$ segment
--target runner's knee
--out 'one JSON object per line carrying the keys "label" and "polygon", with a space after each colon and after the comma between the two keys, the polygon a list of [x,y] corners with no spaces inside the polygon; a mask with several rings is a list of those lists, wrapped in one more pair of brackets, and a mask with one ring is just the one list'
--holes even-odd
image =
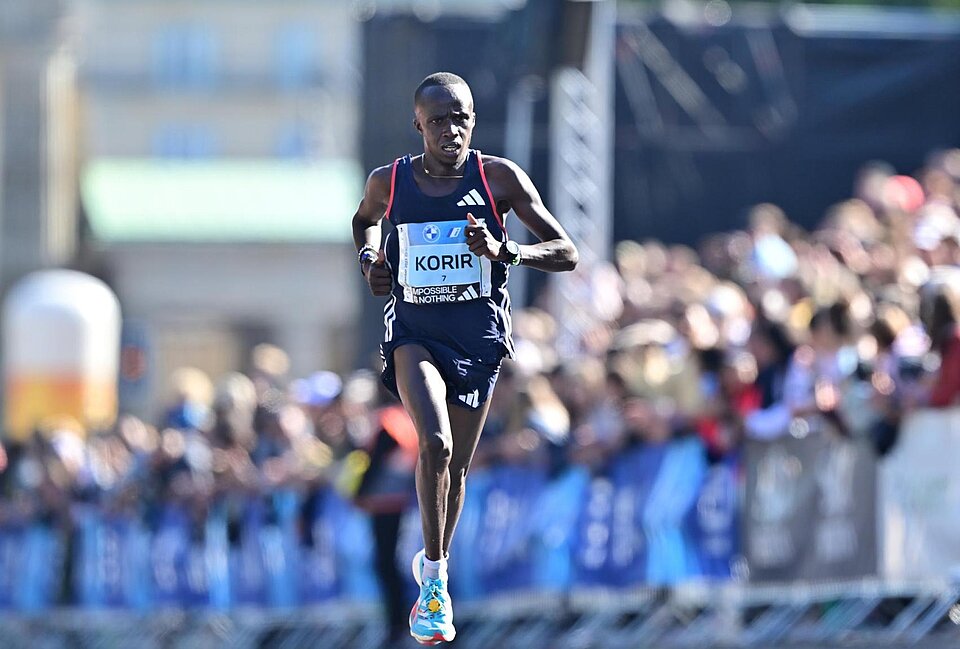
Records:
{"label": "runner's knee", "polygon": [[461,458],[453,457],[450,463],[449,470],[451,482],[451,489],[461,488],[465,482],[466,476],[469,470],[470,464],[470,459],[465,460]]}
{"label": "runner's knee", "polygon": [[444,470],[449,466],[453,452],[451,435],[442,431],[437,431],[425,435],[421,435],[420,442],[420,452],[421,460],[427,462],[429,466],[433,467],[438,470]]}

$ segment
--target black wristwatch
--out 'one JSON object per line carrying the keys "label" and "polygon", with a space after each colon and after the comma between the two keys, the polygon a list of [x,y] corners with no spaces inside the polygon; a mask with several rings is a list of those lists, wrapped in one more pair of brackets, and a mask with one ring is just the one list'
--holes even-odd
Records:
{"label": "black wristwatch", "polygon": [[520,265],[522,258],[520,246],[515,240],[508,240],[504,245],[505,248],[510,257],[506,262],[507,264],[515,266]]}

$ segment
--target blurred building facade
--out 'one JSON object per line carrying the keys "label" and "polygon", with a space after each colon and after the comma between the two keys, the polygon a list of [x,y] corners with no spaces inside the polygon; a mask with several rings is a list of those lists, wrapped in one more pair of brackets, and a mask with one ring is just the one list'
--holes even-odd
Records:
{"label": "blurred building facade", "polygon": [[[293,374],[304,374],[320,367],[344,368],[349,361],[345,341],[359,310],[349,219],[362,190],[363,172],[358,162],[360,30],[351,3],[322,0],[239,1],[226,4],[217,0],[77,0],[72,7],[78,39],[82,156],[81,191],[94,263],[118,292],[127,321],[152,360],[149,385],[129,407],[149,411],[170,369],[184,363],[215,374],[244,366],[248,349],[261,341],[279,344],[291,354]],[[265,182],[248,201],[229,200],[250,192],[251,169]],[[147,193],[139,197],[129,195],[130,178],[139,178]],[[310,182],[322,184],[324,196],[310,190]]]}
{"label": "blurred building facade", "polygon": [[84,94],[84,151],[89,156],[144,156],[182,158],[275,156],[298,159],[321,156],[353,157],[356,153],[359,80],[357,75],[358,29],[348,3],[325,0],[280,0],[267,3],[244,0],[238,2],[166,0],[77,0],[76,13]]}
{"label": "blurred building facade", "polygon": [[75,131],[72,127],[76,113],[72,65],[63,28],[64,6],[60,0],[33,0],[29,2],[0,2],[0,285],[4,293],[10,284],[25,273],[47,266],[70,262],[75,250],[76,234]]}

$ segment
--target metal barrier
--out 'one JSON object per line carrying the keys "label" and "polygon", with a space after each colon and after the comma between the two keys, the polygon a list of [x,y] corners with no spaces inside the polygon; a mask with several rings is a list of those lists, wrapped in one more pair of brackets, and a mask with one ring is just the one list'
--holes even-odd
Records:
{"label": "metal barrier", "polygon": [[[684,586],[670,589],[580,590],[565,594],[514,594],[490,600],[457,603],[458,638],[454,646],[469,649],[605,649],[609,647],[706,648],[792,647],[798,649],[828,649],[832,647],[954,649],[960,645],[960,586],[948,583],[895,584],[871,580],[850,582],[756,586],[733,584]],[[377,605],[338,601],[321,607],[278,612],[255,609],[227,613],[163,611],[142,615],[132,613],[55,610],[36,617],[8,616],[0,618],[0,643],[4,648],[58,649],[92,647],[136,647],[146,649],[270,648],[378,649],[388,647]],[[401,642],[393,647],[408,647],[411,643]]]}

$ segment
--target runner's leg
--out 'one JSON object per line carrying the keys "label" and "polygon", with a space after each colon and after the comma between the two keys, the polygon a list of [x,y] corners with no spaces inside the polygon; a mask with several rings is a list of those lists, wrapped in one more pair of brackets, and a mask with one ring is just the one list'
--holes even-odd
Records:
{"label": "runner's leg", "polygon": [[447,519],[447,507],[450,478],[449,468],[453,450],[450,421],[446,401],[447,388],[431,354],[421,345],[407,344],[394,349],[393,355],[397,384],[401,398],[417,429],[419,441],[419,456],[416,473],[416,482],[425,550],[428,559],[436,561],[443,557],[444,525]]}
{"label": "runner's leg", "polygon": [[463,508],[465,480],[479,440],[489,407],[490,401],[488,398],[479,410],[472,410],[447,403],[447,410],[453,442],[453,451],[449,466],[450,481],[447,502],[442,548],[445,556],[449,551],[455,529]]}

